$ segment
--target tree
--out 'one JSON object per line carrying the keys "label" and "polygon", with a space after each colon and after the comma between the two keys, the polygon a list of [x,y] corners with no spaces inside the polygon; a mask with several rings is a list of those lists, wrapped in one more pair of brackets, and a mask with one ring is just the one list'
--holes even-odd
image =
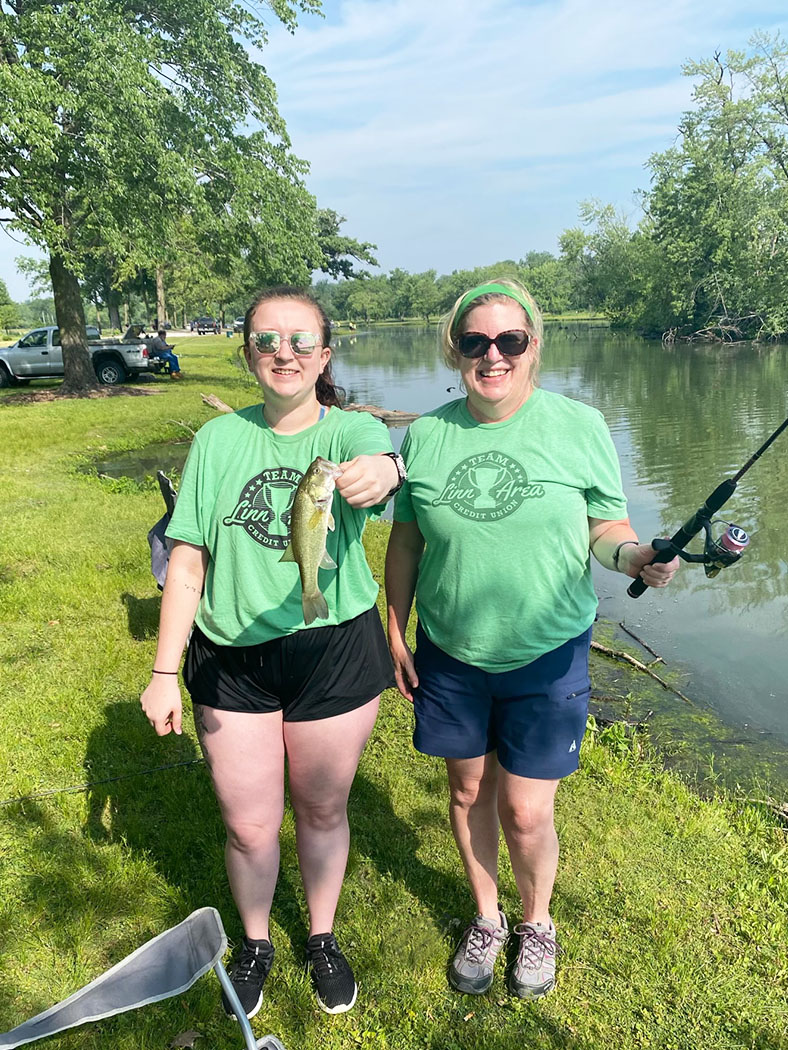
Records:
{"label": "tree", "polygon": [[[263,47],[266,35],[262,16],[239,0],[219,0],[207,5],[198,0],[70,0],[0,0],[0,96],[5,101],[0,135],[0,219],[46,250],[63,344],[66,389],[85,389],[95,381],[86,347],[80,285],[91,259],[103,258],[117,275],[163,259],[178,221],[188,212],[202,232],[210,229],[217,254],[242,253],[258,277],[305,281],[321,260],[315,232],[315,203],[302,185],[306,166],[292,156],[284,125],[276,109],[274,87],[261,65],[251,59],[240,41]],[[298,10],[317,11],[320,0],[269,0],[272,13],[293,30]],[[236,130],[245,125],[256,129],[245,135]]]}
{"label": "tree", "polygon": [[341,277],[348,278],[365,274],[355,274],[353,259],[377,267],[378,263],[374,255],[377,245],[365,242],[359,242],[352,238],[340,234],[339,228],[347,220],[330,209],[318,209],[317,214],[317,240],[322,257],[319,264],[319,269],[335,278]]}
{"label": "tree", "polygon": [[8,292],[7,287],[4,282],[0,279],[0,329],[8,329],[16,326],[19,322],[19,310],[16,303],[12,301]]}
{"label": "tree", "polygon": [[695,108],[683,116],[679,142],[674,148],[650,158],[654,184],[645,199],[648,215],[667,264],[670,299],[665,312],[676,329],[690,334],[699,330],[725,338],[779,334],[788,330],[788,106],[784,85],[788,76],[788,49],[781,38],[758,34],[753,39],[753,53],[729,52],[685,67],[685,73],[696,78]]}
{"label": "tree", "polygon": [[413,276],[412,297],[412,307],[415,313],[429,323],[431,315],[439,311],[439,292],[436,283],[436,270],[429,270]]}
{"label": "tree", "polygon": [[588,231],[566,230],[561,240],[562,255],[588,304],[603,309],[614,323],[632,326],[648,334],[729,339],[772,337],[788,333],[788,48],[779,36],[755,35],[750,54],[734,51],[685,66],[684,73],[695,78],[694,107],[682,116],[676,145],[650,158],[651,187],[641,195],[644,217],[634,229],[610,207],[591,201],[581,211]]}

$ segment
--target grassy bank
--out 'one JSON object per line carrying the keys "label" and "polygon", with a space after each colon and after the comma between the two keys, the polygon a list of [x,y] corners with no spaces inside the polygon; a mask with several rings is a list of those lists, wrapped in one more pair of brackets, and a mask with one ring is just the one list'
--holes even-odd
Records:
{"label": "grassy bank", "polygon": [[[766,811],[731,798],[701,799],[676,777],[662,771],[644,743],[616,726],[587,736],[580,770],[559,792],[558,818],[563,854],[553,909],[564,949],[558,990],[539,1005],[510,999],[501,973],[490,995],[478,999],[449,992],[445,975],[447,957],[472,908],[447,827],[444,774],[439,763],[416,755],[410,746],[410,708],[391,692],[362,763],[351,801],[352,853],[337,924],[362,986],[355,1010],[332,1019],[317,1010],[300,964],[305,931],[302,894],[295,869],[293,821],[286,817],[273,927],[278,960],[254,1029],[277,1034],[289,1050],[380,1048],[447,1050],[627,1047],[784,1050],[788,1048],[787,861],[785,834]],[[164,509],[155,487],[103,480],[77,472],[84,459],[184,434],[215,414],[198,396],[212,391],[235,408],[255,401],[254,390],[232,362],[236,341],[221,337],[184,345],[182,383],[156,379],[115,397],[19,404],[20,390],[0,394],[2,529],[0,536],[0,703],[2,707],[0,773],[3,799],[90,783],[89,789],[0,806],[0,1030],[67,996],[148,938],[206,903],[218,907],[232,940],[241,933],[223,873],[222,829],[191,725],[181,738],[156,739],[137,706],[153,657],[159,600],[150,572],[145,534]],[[189,1028],[203,1034],[195,1046],[223,1050],[241,1046],[239,1032],[220,1013],[216,980],[206,976],[185,996],[50,1040],[58,1050],[155,1050]],[[383,523],[368,529],[368,554],[379,577],[387,532]],[[516,921],[514,880],[504,865],[501,902]]]}

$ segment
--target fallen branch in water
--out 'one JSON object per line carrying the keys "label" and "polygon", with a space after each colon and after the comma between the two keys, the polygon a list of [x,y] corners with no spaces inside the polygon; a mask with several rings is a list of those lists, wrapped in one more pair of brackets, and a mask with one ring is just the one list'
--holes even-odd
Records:
{"label": "fallen branch in water", "polygon": [[663,658],[641,638],[625,625],[623,621],[619,621],[619,626],[631,637],[635,640],[645,649],[655,657],[655,662],[664,662]]}
{"label": "fallen branch in water", "polygon": [[182,427],[188,431],[193,438],[195,435],[195,431],[187,424],[183,420],[169,419],[165,421]]}
{"label": "fallen branch in water", "polygon": [[419,413],[408,412],[401,410],[380,408],[379,406],[352,403],[344,406],[345,411],[364,411],[369,413],[382,421],[388,426],[403,426],[413,421],[419,417]]}
{"label": "fallen branch in water", "polygon": [[761,799],[750,798],[746,800],[751,803],[763,805],[778,816],[781,821],[788,823],[788,802],[781,803],[771,798]]}
{"label": "fallen branch in water", "polygon": [[595,641],[591,641],[591,649],[598,651],[612,658],[626,662],[637,669],[644,672],[655,680],[665,689],[672,692],[687,703],[692,705],[692,701],[684,694],[650,669],[650,667],[628,654],[622,651],[609,648]]}

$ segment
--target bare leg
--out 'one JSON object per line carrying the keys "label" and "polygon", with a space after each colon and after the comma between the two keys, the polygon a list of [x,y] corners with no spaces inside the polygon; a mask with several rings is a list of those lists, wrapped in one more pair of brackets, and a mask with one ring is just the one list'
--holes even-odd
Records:
{"label": "bare leg", "polygon": [[450,818],[452,830],[462,859],[479,914],[498,923],[499,917],[497,884],[499,832],[497,794],[499,768],[496,753],[491,752],[476,759],[446,759],[450,790]]}
{"label": "bare leg", "polygon": [[284,748],[281,713],[227,712],[195,704],[195,722],[204,756],[210,771],[227,833],[225,856],[230,886],[247,936],[254,939],[269,939],[269,916],[279,868],[279,836],[284,804]]}
{"label": "bare leg", "polygon": [[523,905],[523,921],[550,924],[549,908],[557,868],[559,852],[558,840],[554,824],[554,799],[559,780],[541,780],[517,776],[501,769],[499,777],[499,814],[507,843],[514,875]]}
{"label": "bare leg", "polygon": [[320,720],[284,723],[284,736],[288,762],[290,794],[296,820],[296,843],[310,920],[310,934],[331,932],[346,867],[349,845],[349,830],[347,818],[347,802],[360,757],[377,717],[379,701],[378,697],[365,705],[344,714]]}

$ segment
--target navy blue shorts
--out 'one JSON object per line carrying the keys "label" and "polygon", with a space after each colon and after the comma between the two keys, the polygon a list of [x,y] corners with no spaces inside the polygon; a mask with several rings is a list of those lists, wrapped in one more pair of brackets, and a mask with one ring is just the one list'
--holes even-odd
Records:
{"label": "navy blue shorts", "polygon": [[514,775],[538,779],[560,779],[576,770],[587,719],[590,684],[588,665],[591,629],[521,668],[494,674],[456,660],[431,643],[419,624],[415,662],[420,685],[414,692],[415,728],[413,740],[416,749],[425,754],[453,759],[477,758],[495,750],[501,767]]}

